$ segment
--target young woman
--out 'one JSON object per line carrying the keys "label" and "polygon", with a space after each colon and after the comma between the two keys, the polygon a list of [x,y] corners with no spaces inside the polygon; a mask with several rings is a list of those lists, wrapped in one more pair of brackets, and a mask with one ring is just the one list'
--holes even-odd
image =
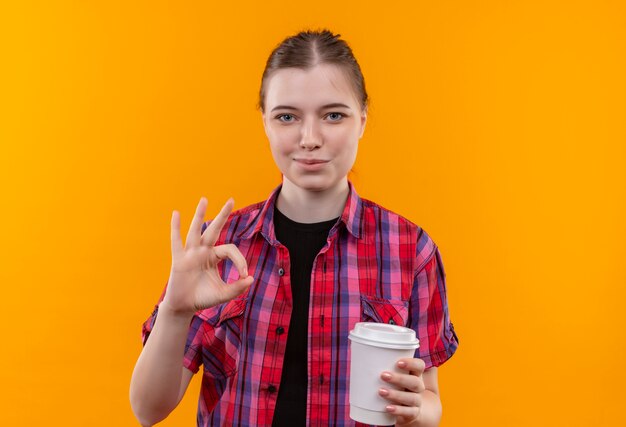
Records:
{"label": "young woman", "polygon": [[448,315],[444,272],[438,248],[422,229],[406,219],[374,203],[360,198],[347,176],[356,159],[358,144],[366,125],[368,99],[361,71],[347,43],[328,31],[308,32],[287,38],[270,54],[262,80],[259,104],[274,160],[283,176],[282,184],[263,202],[232,212],[233,201],[229,199],[212,222],[203,223],[208,200],[201,198],[183,246],[178,212],[173,212],[171,224],[172,265],[168,284],[162,300],[144,326],[144,346],[132,376],[130,395],[133,411],[144,427],[164,419],[180,402],[193,374],[203,367],[197,426],[235,425],[246,426],[354,426],[349,416],[349,332],[358,321],[386,322],[414,328],[421,344],[414,357],[397,361],[400,372],[381,372],[381,380],[393,386],[375,391],[390,402],[386,409],[397,416],[397,426],[437,426],[441,416],[436,368],[452,356],[459,344]]}

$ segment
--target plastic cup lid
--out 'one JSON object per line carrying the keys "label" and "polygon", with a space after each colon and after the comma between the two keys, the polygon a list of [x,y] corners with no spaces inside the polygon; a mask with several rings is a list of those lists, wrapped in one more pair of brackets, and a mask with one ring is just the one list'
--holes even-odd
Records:
{"label": "plastic cup lid", "polygon": [[383,323],[360,322],[355,324],[354,328],[349,334],[349,339],[353,341],[378,347],[383,347],[401,349],[414,349],[419,347],[419,341],[416,337],[415,331],[409,328],[396,325],[392,325]]}

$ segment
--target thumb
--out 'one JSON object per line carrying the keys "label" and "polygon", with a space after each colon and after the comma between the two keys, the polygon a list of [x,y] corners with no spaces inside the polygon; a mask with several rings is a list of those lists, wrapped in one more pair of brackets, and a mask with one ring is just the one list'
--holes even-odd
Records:
{"label": "thumb", "polygon": [[223,285],[223,294],[225,301],[229,301],[235,298],[240,295],[247,290],[254,281],[254,276],[248,276],[234,282]]}

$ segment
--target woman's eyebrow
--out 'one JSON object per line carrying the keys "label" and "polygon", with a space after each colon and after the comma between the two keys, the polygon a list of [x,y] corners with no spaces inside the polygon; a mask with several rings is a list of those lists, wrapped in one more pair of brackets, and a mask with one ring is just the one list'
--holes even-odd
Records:
{"label": "woman's eyebrow", "polygon": [[291,106],[283,105],[279,105],[275,107],[270,111],[272,112],[276,110],[299,110],[296,108]]}
{"label": "woman's eyebrow", "polygon": [[[320,111],[321,110],[332,108],[344,108],[348,109],[351,108],[347,105],[342,103],[330,103],[320,107]],[[298,110],[298,108],[292,106],[286,105],[279,105],[275,107],[270,111],[272,112],[276,110]]]}
{"label": "woman's eyebrow", "polygon": [[342,103],[330,103],[332,104],[328,104],[321,107],[320,110],[332,108],[345,108],[349,109],[350,108],[349,106]]}

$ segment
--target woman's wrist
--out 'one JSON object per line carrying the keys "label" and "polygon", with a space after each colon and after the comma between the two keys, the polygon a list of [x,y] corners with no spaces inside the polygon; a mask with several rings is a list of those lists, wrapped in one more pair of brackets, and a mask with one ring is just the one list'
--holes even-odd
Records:
{"label": "woman's wrist", "polygon": [[176,310],[171,307],[166,300],[165,300],[160,303],[158,310],[158,313],[157,317],[161,316],[167,319],[168,324],[172,322],[178,323],[179,322],[184,323],[188,326],[192,319],[195,313],[194,311],[186,311]]}

